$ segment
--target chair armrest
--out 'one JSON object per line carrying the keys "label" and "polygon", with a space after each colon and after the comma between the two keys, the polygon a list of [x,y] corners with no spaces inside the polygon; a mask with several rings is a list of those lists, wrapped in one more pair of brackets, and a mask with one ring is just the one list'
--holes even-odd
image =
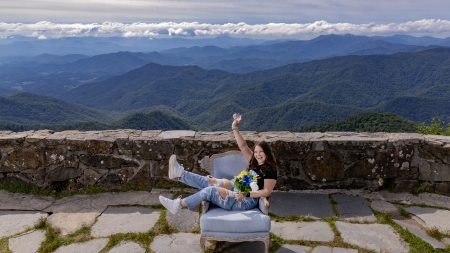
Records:
{"label": "chair armrest", "polygon": [[210,202],[208,201],[202,201],[201,204],[201,214],[205,214],[208,210],[210,205]]}
{"label": "chair armrest", "polygon": [[259,206],[258,206],[261,211],[262,212],[267,215],[268,215],[269,209],[269,204],[270,206],[268,199],[265,197],[260,197],[259,200]]}

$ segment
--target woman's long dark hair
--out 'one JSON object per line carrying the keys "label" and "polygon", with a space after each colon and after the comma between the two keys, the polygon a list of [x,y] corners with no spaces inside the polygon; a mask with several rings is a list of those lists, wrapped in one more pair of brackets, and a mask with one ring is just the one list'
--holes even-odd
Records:
{"label": "woman's long dark hair", "polygon": [[[272,167],[276,170],[277,170],[278,165],[276,161],[275,157],[269,144],[265,141],[262,141],[258,143],[257,142],[256,146],[260,146],[265,154],[266,156],[265,164],[266,164]],[[258,165],[258,163],[253,154],[251,161],[250,159],[250,167],[256,168]]]}

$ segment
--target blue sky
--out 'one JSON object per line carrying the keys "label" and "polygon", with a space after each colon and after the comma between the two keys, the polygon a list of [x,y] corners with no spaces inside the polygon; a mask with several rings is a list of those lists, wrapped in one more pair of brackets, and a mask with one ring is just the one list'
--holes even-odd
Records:
{"label": "blue sky", "polygon": [[450,1],[444,0],[379,0],[375,1],[355,0],[277,0],[273,1],[255,0],[202,1],[196,0],[183,1],[171,0],[159,1],[153,0],[5,0],[0,0],[0,37],[19,35],[33,36],[42,39],[54,37],[75,36],[109,35],[155,37],[161,36],[203,36],[228,35],[249,37],[256,36],[269,36],[306,38],[322,34],[337,33],[350,33],[368,35],[409,34],[419,36],[427,35],[438,37],[446,37],[450,35]]}

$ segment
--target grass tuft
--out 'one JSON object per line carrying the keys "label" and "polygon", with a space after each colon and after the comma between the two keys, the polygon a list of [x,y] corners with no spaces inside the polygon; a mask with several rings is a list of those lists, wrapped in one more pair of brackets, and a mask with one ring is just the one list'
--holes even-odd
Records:
{"label": "grass tuft", "polygon": [[337,202],[333,199],[332,194],[330,194],[328,195],[330,203],[331,204],[332,210],[335,216],[338,216],[338,213],[336,205],[337,205]]}
{"label": "grass tuft", "polygon": [[40,247],[38,251],[40,253],[49,253],[54,251],[58,248],[62,246],[67,245],[74,243],[80,242],[84,242],[92,239],[91,234],[91,228],[87,226],[84,226],[72,234],[71,234],[66,237],[62,237],[57,229],[52,228],[47,222],[42,222],[40,221],[37,226],[46,231],[46,239],[42,242]]}
{"label": "grass tuft", "polygon": [[316,221],[318,220],[307,216],[293,216],[281,217],[269,212],[269,215],[272,221],[279,222],[287,222],[291,221],[296,222],[309,222]]}
{"label": "grass tuft", "polygon": [[0,241],[0,252],[3,253],[12,253],[10,249],[9,248],[8,242],[8,238],[1,238]]}
{"label": "grass tuft", "polygon": [[427,229],[426,232],[428,235],[440,241],[441,240],[446,236],[442,233],[436,228],[431,228],[433,229]]}

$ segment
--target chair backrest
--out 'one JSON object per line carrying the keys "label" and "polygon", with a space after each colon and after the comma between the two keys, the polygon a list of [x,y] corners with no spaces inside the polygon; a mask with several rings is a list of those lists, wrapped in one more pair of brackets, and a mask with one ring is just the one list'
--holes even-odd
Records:
{"label": "chair backrest", "polygon": [[248,167],[249,164],[241,153],[240,151],[228,151],[228,152],[217,154],[215,154],[210,157],[208,166],[209,166],[213,176],[217,178],[224,178],[231,179],[244,169]]}

